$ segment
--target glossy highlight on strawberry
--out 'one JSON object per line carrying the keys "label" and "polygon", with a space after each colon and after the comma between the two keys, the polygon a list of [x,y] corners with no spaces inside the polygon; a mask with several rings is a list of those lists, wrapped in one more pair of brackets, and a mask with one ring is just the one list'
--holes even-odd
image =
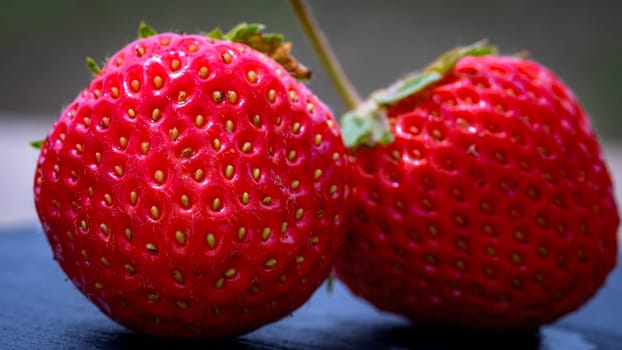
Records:
{"label": "glossy highlight on strawberry", "polygon": [[378,107],[372,119],[343,127],[344,136],[352,125],[386,125],[388,135],[357,132],[359,145],[351,145],[352,224],[342,257],[337,264],[337,274],[354,292],[382,310],[398,313],[418,323],[502,331],[529,330],[553,321],[580,306],[600,288],[616,262],[618,217],[611,180],[598,143],[587,116],[571,92],[552,72],[535,62],[520,58],[488,55],[455,57],[456,64],[429,81],[423,81],[440,70],[428,69],[413,93],[400,94],[418,81],[403,83],[388,92],[399,97],[392,99],[382,92],[371,98]]}
{"label": "glossy highlight on strawberry", "polygon": [[108,316],[131,329],[158,336],[208,338],[239,335],[287,315],[300,307],[326,278],[345,234],[344,225],[348,196],[345,149],[337,125],[327,107],[273,59],[241,43],[195,35],[166,33],[152,35],[133,42],[113,55],[85,90],[64,110],[43,144],[35,175],[35,206],[56,260],[76,287]]}

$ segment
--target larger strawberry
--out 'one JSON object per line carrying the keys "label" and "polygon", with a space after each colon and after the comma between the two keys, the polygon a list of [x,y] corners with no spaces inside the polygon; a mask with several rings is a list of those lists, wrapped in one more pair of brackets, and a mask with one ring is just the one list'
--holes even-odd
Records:
{"label": "larger strawberry", "polygon": [[386,90],[376,93],[358,110],[345,116],[342,131],[351,150],[352,225],[341,259],[337,265],[338,276],[357,294],[381,309],[401,314],[417,322],[482,329],[507,330],[527,330],[552,321],[580,306],[598,290],[615,264],[617,247],[616,232],[619,222],[610,179],[599,145],[585,113],[569,89],[550,71],[535,62],[520,58],[497,56],[491,47],[477,45],[449,52],[420,74],[408,77]]}
{"label": "larger strawberry", "polygon": [[[241,334],[289,314],[305,302],[326,277],[345,234],[343,226],[348,195],[345,179],[345,149],[330,110],[284,69],[305,73],[287,54],[290,47],[278,36],[259,33],[262,27],[243,25],[224,35],[216,30],[210,37],[168,33],[156,34],[143,25],[141,32],[147,35],[115,53],[84,91],[64,111],[43,144],[37,168],[34,188],[36,209],[56,259],[74,285],[111,318],[134,330],[161,336],[209,338]],[[284,66],[249,46],[232,41],[241,41],[274,55]]]}

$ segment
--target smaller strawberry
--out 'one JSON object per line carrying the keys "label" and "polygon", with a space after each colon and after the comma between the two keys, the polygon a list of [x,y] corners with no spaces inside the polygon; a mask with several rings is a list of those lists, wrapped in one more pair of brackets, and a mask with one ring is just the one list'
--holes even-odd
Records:
{"label": "smaller strawberry", "polygon": [[207,36],[167,33],[158,34],[142,25],[140,38],[114,54],[100,71],[91,59],[88,65],[97,73],[92,81],[63,112],[42,146],[35,176],[34,193],[36,209],[55,258],[74,285],[106,315],[129,328],[152,335],[193,338],[212,338],[243,334],[289,314],[305,302],[327,276],[345,235],[344,220],[348,197],[345,149],[336,123],[327,107],[287,72],[306,77],[309,73],[289,55],[290,46],[277,35],[261,33],[260,25],[241,25],[225,35],[216,30]]}
{"label": "smaller strawberry", "polygon": [[479,44],[450,51],[425,70],[375,94],[357,110],[345,116],[341,131],[351,152],[350,182],[353,196],[351,228],[342,256],[336,267],[338,276],[355,293],[383,310],[401,314],[417,322],[480,329],[505,330],[528,330],[553,321],[582,305],[601,287],[616,261],[618,216],[610,177],[597,140],[587,116],[569,89],[552,72],[535,62],[516,57],[497,56],[491,47]]}

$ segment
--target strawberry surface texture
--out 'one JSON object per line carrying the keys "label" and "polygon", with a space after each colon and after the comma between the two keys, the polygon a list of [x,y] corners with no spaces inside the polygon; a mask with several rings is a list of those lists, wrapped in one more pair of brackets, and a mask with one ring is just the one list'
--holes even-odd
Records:
{"label": "strawberry surface texture", "polygon": [[148,334],[171,337],[210,338],[239,335],[286,316],[302,305],[326,278],[344,238],[348,192],[346,184],[346,152],[336,122],[326,106],[273,59],[241,43],[187,34],[163,33],[136,40],[112,56],[84,91],[65,109],[44,142],[36,168],[34,194],[36,209],[54,256],[72,283],[107,316],[127,327]]}
{"label": "strawberry surface texture", "polygon": [[435,82],[414,93],[386,104],[381,108],[392,142],[352,146],[350,180],[352,193],[351,226],[342,257],[337,264],[337,274],[355,294],[366,299],[379,309],[399,314],[419,323],[484,330],[509,331],[532,330],[578,308],[602,286],[616,262],[618,217],[610,176],[588,117],[571,92],[551,71],[528,59],[488,54],[462,57]]}

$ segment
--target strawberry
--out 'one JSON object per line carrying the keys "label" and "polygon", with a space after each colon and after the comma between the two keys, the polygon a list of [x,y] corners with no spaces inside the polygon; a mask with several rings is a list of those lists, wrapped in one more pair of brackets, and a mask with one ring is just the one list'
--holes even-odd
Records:
{"label": "strawberry", "polygon": [[357,110],[346,115],[342,124],[342,132],[351,151],[350,179],[352,195],[352,219],[343,254],[336,267],[338,277],[354,292],[380,309],[400,314],[416,322],[484,330],[513,331],[534,329],[578,308],[598,290],[616,263],[616,232],[619,222],[611,181],[598,142],[585,113],[570,90],[552,72],[535,62],[523,58],[498,56],[492,47],[478,44],[448,52],[420,74],[410,76],[387,89],[376,93]]}
{"label": "strawberry", "polygon": [[[38,215],[56,260],[74,285],[106,315],[130,329],[158,336],[208,338],[238,335],[288,315],[304,303],[329,274],[331,265],[345,236],[344,220],[348,197],[345,149],[332,114],[322,102],[285,70],[305,75],[306,71],[288,55],[290,46],[279,36],[260,33],[261,25],[241,25],[225,35],[216,30],[207,36],[154,32],[146,26],[141,27],[142,37],[115,53],[83,92],[66,108],[43,143],[35,175],[34,196]],[[253,48],[272,54],[278,62]]]}

